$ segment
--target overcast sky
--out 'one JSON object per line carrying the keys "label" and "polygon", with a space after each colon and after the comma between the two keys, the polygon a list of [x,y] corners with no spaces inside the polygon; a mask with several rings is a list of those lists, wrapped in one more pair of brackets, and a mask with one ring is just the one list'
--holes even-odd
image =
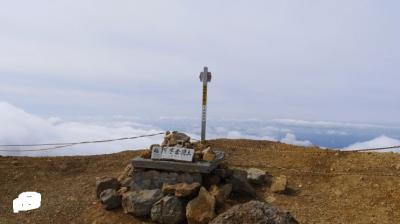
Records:
{"label": "overcast sky", "polygon": [[137,1],[130,0],[122,1],[81,0],[77,1],[15,1],[2,1],[0,11],[0,99],[32,113],[45,116],[123,115],[141,117],[198,117],[200,113],[201,84],[197,76],[206,64],[214,76],[209,89],[209,116],[214,118],[265,119],[285,118],[311,120],[381,123],[400,123],[399,111],[400,107],[400,25],[400,1],[343,0],[325,1]]}

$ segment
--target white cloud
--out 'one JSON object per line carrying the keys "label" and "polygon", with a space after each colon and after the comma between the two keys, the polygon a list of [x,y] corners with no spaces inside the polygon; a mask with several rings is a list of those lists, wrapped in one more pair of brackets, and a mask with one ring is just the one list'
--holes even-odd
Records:
{"label": "white cloud", "polygon": [[324,133],[327,135],[331,135],[344,136],[348,135],[348,133],[344,131],[328,130]]}
{"label": "white cloud", "polygon": [[[344,150],[352,150],[365,149],[376,148],[387,147],[396,146],[400,145],[400,140],[388,137],[384,135],[380,136],[371,140],[363,142],[358,142],[351,145],[345,148],[342,149]],[[400,148],[396,148],[398,149],[391,149],[378,151],[381,152],[387,152],[389,151],[400,152]]]}
{"label": "white cloud", "polygon": [[288,144],[303,146],[307,146],[306,147],[314,145],[309,141],[307,140],[298,140],[296,136],[295,135],[291,133],[287,133],[285,137],[281,139],[281,142]]}
{"label": "white cloud", "polygon": [[238,131],[228,131],[226,134],[226,138],[237,139],[252,139],[263,140],[276,141],[276,139],[272,137],[268,136],[256,136],[252,135],[244,134]]}
{"label": "white cloud", "polygon": [[[298,119],[274,119],[270,121],[277,123],[278,124],[296,127],[300,127],[321,128],[356,128],[360,129],[373,128],[396,129],[400,129],[400,127],[395,127],[380,125],[374,124],[360,123],[342,122],[320,121],[296,120]],[[336,134],[338,133],[333,133]]]}
{"label": "white cloud", "polygon": [[[80,122],[70,122],[64,121],[58,118],[43,118],[26,112],[6,102],[0,102],[0,123],[2,124],[0,128],[0,144],[21,144],[42,143],[65,142],[71,142],[89,140],[110,139],[114,138],[127,137],[162,132],[162,130],[135,123],[120,122],[104,123],[100,124]],[[135,149],[146,148],[152,144],[161,142],[163,136],[157,136],[155,137],[144,138],[101,144],[92,144],[75,146],[68,148],[51,151],[14,153],[12,152],[1,152],[2,155],[73,155],[82,154],[80,155],[110,153],[130,149]]]}

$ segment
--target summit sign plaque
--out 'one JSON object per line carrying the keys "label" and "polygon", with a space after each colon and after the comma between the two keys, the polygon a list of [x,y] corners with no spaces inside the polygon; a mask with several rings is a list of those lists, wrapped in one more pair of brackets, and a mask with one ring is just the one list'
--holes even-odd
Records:
{"label": "summit sign plaque", "polygon": [[158,160],[170,160],[181,161],[192,162],[193,160],[194,153],[194,149],[191,149],[179,147],[168,147],[154,146],[152,149],[151,155],[151,159]]}

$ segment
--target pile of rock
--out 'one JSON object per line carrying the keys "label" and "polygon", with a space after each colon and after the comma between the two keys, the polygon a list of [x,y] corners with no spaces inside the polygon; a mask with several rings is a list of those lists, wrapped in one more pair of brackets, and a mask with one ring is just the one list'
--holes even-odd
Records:
{"label": "pile of rock", "polygon": [[[165,224],[181,223],[187,220],[188,223],[208,223],[217,216],[216,212],[218,208],[224,207],[225,201],[230,197],[232,192],[253,197],[257,196],[252,184],[263,184],[265,180],[265,172],[252,168],[247,171],[235,169],[231,169],[221,166],[209,174],[174,172],[152,170],[134,169],[133,165],[128,165],[122,174],[117,178],[104,177],[96,179],[96,194],[106,210],[114,209],[122,206],[125,213],[128,213],[138,217],[150,217],[152,221]],[[286,213],[280,213],[276,210],[266,211],[269,212],[276,212],[275,217],[288,216]],[[222,222],[223,218],[217,218],[215,223],[231,223],[229,222]],[[293,223],[291,222],[266,222],[269,223]]]}
{"label": "pile of rock", "polygon": [[[210,173],[200,173],[178,172],[164,170],[144,169],[135,168],[130,163],[118,178],[106,177],[96,179],[96,194],[106,210],[118,208],[122,206],[124,212],[139,217],[147,217],[156,223],[174,224],[186,222],[190,224],[198,224],[209,223],[214,219],[213,223],[232,223],[226,217],[232,217],[229,214],[225,215],[221,214],[217,217],[217,211],[224,210],[225,202],[230,198],[232,193],[239,195],[246,195],[247,197],[256,198],[256,192],[253,185],[263,185],[266,180],[266,173],[261,170],[252,168],[248,170],[231,169],[222,163]],[[214,152],[208,147],[193,145],[189,145],[190,139],[187,135],[180,133],[173,132],[167,134],[162,145],[167,146],[175,146],[180,143],[186,147],[204,148],[200,150],[196,150],[203,161],[213,160],[211,154]],[[265,206],[257,205],[260,211],[252,212],[255,214],[273,214],[271,220],[290,220],[284,217],[292,218],[289,214],[281,212],[275,208],[267,209],[264,206],[272,207],[264,203],[260,202]],[[295,222],[271,222],[264,223],[297,223]],[[233,212],[229,210],[227,212]]]}
{"label": "pile of rock", "polygon": [[179,146],[187,148],[192,148],[193,146],[193,145],[190,141],[190,137],[184,133],[179,132],[175,131],[169,132],[171,131],[167,131],[161,146]]}
{"label": "pile of rock", "polygon": [[194,161],[204,161],[211,162],[215,160],[216,158],[216,153],[209,147],[200,143],[196,144],[194,144],[190,142],[191,138],[187,135],[184,133],[179,132],[175,131],[169,132],[171,131],[167,131],[163,141],[161,145],[157,144],[151,145],[149,150],[145,150],[141,155],[142,158],[147,159],[151,158],[151,152],[153,148],[153,147],[157,146],[176,147],[180,147],[192,149],[195,149],[195,154],[193,160]]}

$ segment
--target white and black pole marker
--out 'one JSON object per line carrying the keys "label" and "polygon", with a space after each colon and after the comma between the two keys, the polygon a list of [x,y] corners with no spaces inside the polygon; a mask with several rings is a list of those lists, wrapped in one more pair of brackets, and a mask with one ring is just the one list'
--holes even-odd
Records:
{"label": "white and black pole marker", "polygon": [[200,80],[203,84],[202,106],[202,115],[201,134],[201,142],[205,142],[206,132],[206,121],[207,103],[207,83],[211,81],[211,72],[209,72],[207,67],[204,67],[203,73],[202,71],[200,74]]}

